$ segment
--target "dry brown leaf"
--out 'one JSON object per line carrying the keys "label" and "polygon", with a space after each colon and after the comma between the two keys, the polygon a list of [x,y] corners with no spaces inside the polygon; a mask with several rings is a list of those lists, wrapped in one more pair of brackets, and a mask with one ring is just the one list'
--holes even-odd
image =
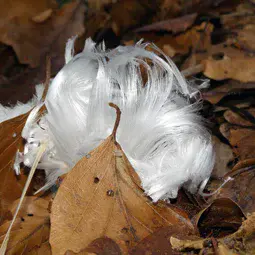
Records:
{"label": "dry brown leaf", "polygon": [[[89,245],[84,251],[84,252],[88,252],[86,254],[90,254],[105,255],[120,255],[122,254],[120,249],[118,245],[111,239],[106,237],[102,237],[104,238],[99,238],[95,240],[91,243]],[[78,253],[81,255],[85,255],[85,253],[82,254]]]}
{"label": "dry brown leaf", "polygon": [[165,227],[160,229],[147,237],[143,240],[135,247],[131,250],[130,255],[151,254],[159,255],[163,254],[166,255],[170,255],[175,254],[169,242],[169,237],[173,235],[180,238],[184,238],[184,236],[188,238],[189,234],[190,234],[187,228],[183,228],[180,226],[173,226],[169,227]]}
{"label": "dry brown leaf", "polygon": [[[250,126],[248,127],[254,126],[254,123],[253,123],[243,115],[241,117],[241,111],[240,114],[236,113],[231,110],[228,110],[224,112],[224,117],[229,123],[242,126]],[[253,117],[255,121],[255,108],[249,108],[251,109],[247,109],[246,112],[247,115],[253,116]]]}
{"label": "dry brown leaf", "polygon": [[253,159],[248,159],[240,161],[233,167],[232,171],[238,170],[244,168],[255,165],[255,158],[251,158]]}
{"label": "dry brown leaf", "polygon": [[1,183],[0,188],[0,224],[4,218],[7,208],[13,201],[19,198],[21,194],[26,181],[26,176],[22,173],[18,178],[15,174],[13,169],[13,165],[16,153],[19,148],[22,148],[22,141],[21,132],[25,123],[28,114],[24,114],[13,119],[0,123],[0,176]]}
{"label": "dry brown leaf", "polygon": [[204,72],[205,75],[210,78],[216,80],[233,79],[238,80],[242,82],[250,82],[255,81],[255,58],[253,57],[246,57],[234,58],[224,57],[223,59],[219,60],[209,59],[204,62],[205,67]]}
{"label": "dry brown leaf", "polygon": [[[6,254],[26,254],[37,246],[39,247],[48,240],[50,227],[49,223],[49,213],[48,209],[49,201],[45,200],[41,198],[31,197],[26,197],[23,204],[21,209],[18,215],[19,216],[15,221],[14,225],[11,232]],[[10,221],[6,221],[0,228],[0,242],[2,242],[5,234],[10,224]],[[13,215],[16,208],[15,204],[19,201],[15,201],[14,205],[10,209]]]}
{"label": "dry brown leaf", "polygon": [[230,171],[228,164],[232,159],[233,161],[233,154],[232,150],[230,146],[221,142],[216,136],[213,136],[213,140],[214,148],[216,154],[215,159],[216,157],[215,164],[212,174],[213,177],[222,177],[229,171]]}
{"label": "dry brown leaf", "polygon": [[[83,18],[84,12],[84,8],[82,4],[76,0],[64,5],[61,9],[58,9],[56,1],[46,0],[35,2],[31,0],[15,0],[10,2],[1,2],[0,7],[0,41],[13,47],[21,63],[28,64],[32,67],[39,66],[45,55],[51,51],[55,53],[52,49],[60,47],[63,52],[67,40],[74,35],[81,35],[84,31]],[[43,13],[50,9],[54,10],[49,19],[45,13]],[[36,18],[36,22],[32,21]]]}
{"label": "dry brown leaf", "polygon": [[255,43],[254,45],[255,35],[255,24],[250,24],[245,26],[244,27],[244,28],[240,30],[235,31],[237,34],[236,39],[235,37],[232,41],[234,45],[252,53],[254,53],[255,49]]}
{"label": "dry brown leaf", "polygon": [[255,6],[248,2],[250,1],[245,1],[245,3],[240,3],[242,4],[238,5],[235,11],[228,14],[221,15],[221,21],[225,29],[230,29],[239,28],[247,24],[254,24],[255,22],[254,11],[255,11],[254,7]]}
{"label": "dry brown leaf", "polygon": [[179,33],[184,31],[190,27],[194,22],[197,16],[197,14],[195,13],[193,14],[185,15],[177,18],[168,20],[162,21],[152,24],[136,29],[135,32],[142,32],[161,31],[163,30],[175,33]]}
{"label": "dry brown leaf", "polygon": [[[153,42],[159,47],[165,50],[166,54],[168,53],[168,48],[171,47],[171,52],[175,51],[175,54],[186,54],[192,49],[197,49],[200,51],[204,51],[211,47],[211,33],[213,29],[213,25],[210,23],[206,23],[204,22],[198,26],[195,26],[187,30],[186,32],[176,36],[168,35],[161,36],[153,33],[141,33],[140,36],[145,39]],[[164,48],[165,45],[165,49]]]}
{"label": "dry brown leaf", "polygon": [[[68,249],[77,253],[96,239],[105,236],[114,240],[120,247],[125,255],[138,242],[159,228],[166,226],[177,225],[184,225],[193,230],[193,226],[187,216],[183,216],[183,212],[179,213],[162,203],[155,205],[148,199],[140,188],[133,180],[132,168],[121,148],[115,141],[114,136],[111,135],[97,148],[92,151],[88,156],[81,159],[65,178],[57,193],[52,206],[50,243],[52,248],[53,254],[64,254]],[[114,128],[113,135],[116,131],[116,128]]]}
{"label": "dry brown leaf", "polygon": [[201,236],[206,237],[209,235],[215,237],[222,237],[235,232],[241,226],[244,215],[242,211],[237,204],[228,198],[222,197],[212,201],[211,204],[201,211],[196,217],[196,225],[199,231]]}
{"label": "dry brown leaf", "polygon": [[227,174],[233,178],[233,179],[234,180],[230,181],[221,188],[217,194],[210,199],[211,201],[215,198],[228,198],[235,202],[242,210],[242,211],[247,217],[248,213],[250,213],[254,212],[255,208],[255,173],[254,169],[249,171],[249,170],[242,172],[241,169],[236,169],[238,170],[233,170]]}
{"label": "dry brown leaf", "polygon": [[49,243],[48,241],[39,246],[36,246],[31,250],[25,253],[28,255],[52,255],[51,248]]}
{"label": "dry brown leaf", "polygon": [[[213,246],[213,240],[211,239],[200,239],[192,240],[186,239],[188,240],[182,240],[174,237],[170,237],[170,242],[173,247],[173,249],[180,251],[191,250],[201,250],[202,254],[223,255],[238,255],[235,250],[231,250],[222,242],[216,242],[216,247]],[[193,253],[194,252],[190,253],[193,254]]]}
{"label": "dry brown leaf", "polygon": [[213,104],[217,104],[222,98],[228,95],[230,95],[237,92],[238,91],[248,90],[251,89],[255,89],[255,83],[242,83],[237,81],[231,80],[229,81],[228,81],[221,86],[219,86],[214,89],[210,90],[207,92],[203,92],[202,94],[204,99],[208,101]]}
{"label": "dry brown leaf", "polygon": [[191,251],[195,249],[196,250],[201,250],[202,254],[206,253],[207,254],[232,255],[242,254],[253,255],[255,251],[254,239],[255,227],[255,212],[254,214],[249,215],[246,220],[242,223],[241,227],[234,233],[223,238],[217,239],[213,244],[213,239],[209,238],[204,239],[193,236],[193,238],[187,239],[182,238],[178,238],[171,236],[170,238],[170,242],[173,248],[179,251],[183,251],[187,250]]}
{"label": "dry brown leaf", "polygon": [[[232,59],[237,58],[241,58],[246,57],[246,53],[240,49],[238,49],[232,45],[234,43],[231,41],[226,41],[226,42],[218,44],[212,45],[208,43],[204,46],[208,45],[201,50],[200,47],[195,48],[192,53],[185,61],[182,65],[181,70],[186,69],[192,66],[203,63],[204,61],[205,60],[210,59],[217,60],[221,60],[224,58],[230,58]],[[211,32],[209,35],[209,32],[207,36],[209,36],[208,41],[210,41],[211,36]]]}
{"label": "dry brown leaf", "polygon": [[106,5],[108,5],[112,4],[116,2],[116,0],[88,0],[88,5],[89,7],[94,9],[99,10],[103,9]]}
{"label": "dry brown leaf", "polygon": [[[240,160],[243,160],[255,158],[255,130],[253,129],[242,127],[245,126],[254,126],[254,124],[240,115],[229,110],[225,112],[224,116],[227,121],[231,124],[226,123],[222,124],[220,128],[220,130],[224,136],[228,139],[233,148],[234,153],[238,156]],[[255,118],[255,112],[254,108],[251,109],[246,112]]]}
{"label": "dry brown leaf", "polygon": [[157,8],[158,5],[156,1],[147,1],[143,2],[135,0],[126,0],[122,1],[119,1],[114,4],[111,9],[110,14],[112,18],[112,25],[114,28],[114,32],[118,35],[123,34],[123,32],[141,23],[144,19],[148,19],[148,15]]}

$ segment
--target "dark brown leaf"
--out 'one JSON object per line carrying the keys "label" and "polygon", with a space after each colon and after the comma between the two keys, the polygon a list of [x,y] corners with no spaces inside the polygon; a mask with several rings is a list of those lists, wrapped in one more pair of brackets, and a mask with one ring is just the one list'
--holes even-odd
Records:
{"label": "dark brown leaf", "polygon": [[183,32],[191,26],[194,22],[197,16],[196,12],[195,14],[191,14],[183,16],[173,19],[162,21],[149,25],[136,29],[135,32],[143,32],[160,31],[164,30],[170,32],[176,33]]}
{"label": "dark brown leaf", "polygon": [[242,211],[238,206],[238,205],[231,200],[227,198],[220,198],[215,200],[207,207],[200,212],[196,217],[196,224],[201,236],[204,237],[222,237],[235,232],[241,226],[244,215]]}
{"label": "dark brown leaf", "polygon": [[[84,9],[83,5],[78,2],[80,1],[73,1],[70,3],[65,5],[59,10],[55,1],[46,1],[48,0],[34,2],[30,0],[23,0],[21,1],[6,2],[2,2],[0,8],[1,12],[0,29],[0,41],[13,47],[21,63],[28,64],[32,67],[36,67],[40,65],[46,54],[50,52],[55,53],[52,49],[57,45],[64,49],[67,40],[74,35],[81,35],[84,31],[83,21]],[[55,11],[51,14],[51,18],[46,19],[44,22],[40,23],[32,21],[36,15],[40,15],[49,9],[53,9]],[[71,25],[72,30],[69,29]],[[6,15],[7,12],[10,15]]]}

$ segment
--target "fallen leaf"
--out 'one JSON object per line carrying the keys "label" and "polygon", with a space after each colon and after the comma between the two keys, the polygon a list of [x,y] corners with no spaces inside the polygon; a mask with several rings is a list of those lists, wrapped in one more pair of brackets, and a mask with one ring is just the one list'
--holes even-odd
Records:
{"label": "fallen leaf", "polygon": [[247,94],[255,89],[255,83],[242,83],[237,81],[231,80],[224,83],[224,84],[208,91],[204,92],[202,92],[203,99],[207,100],[208,101],[213,104],[216,104],[220,102],[225,97],[233,95],[239,95],[243,92],[247,92]]}
{"label": "fallen leaf", "polygon": [[[141,2],[136,0],[132,0],[124,1],[126,0],[122,1],[117,1],[112,7],[110,12],[110,16],[111,16],[114,29],[114,32],[118,35],[122,34],[129,29],[141,23],[142,20],[147,19],[148,19],[148,15],[157,8],[157,2],[151,1]],[[124,11],[119,11],[122,10]]]}
{"label": "fallen leaf", "polygon": [[250,67],[255,66],[255,59],[254,57],[232,58],[227,58],[227,57],[220,60],[209,59],[204,62],[205,67],[204,71],[204,75],[205,75],[210,78],[216,80],[233,79],[238,80],[242,82],[251,82],[255,81],[255,70]]}
{"label": "fallen leaf", "polygon": [[91,254],[94,253],[98,255],[120,255],[122,254],[120,249],[118,245],[111,239],[106,237],[102,237],[104,238],[99,238],[95,240],[91,243],[88,246],[85,250],[86,252]]}
{"label": "fallen leaf", "polygon": [[236,155],[240,160],[244,160],[248,159],[255,158],[255,131],[252,127],[254,126],[255,118],[255,111],[253,107],[248,110],[241,110],[235,109],[239,111],[238,114],[234,112],[229,110],[224,113],[225,119],[231,124],[223,124],[220,129],[223,134],[229,141],[233,148],[233,150]]}
{"label": "fallen leaf", "polygon": [[232,177],[233,179],[234,180],[230,181],[223,186],[210,200],[211,201],[216,198],[228,198],[235,202],[241,209],[245,216],[255,211],[255,173],[254,169],[249,171],[249,170],[242,172],[241,169],[236,169],[238,170],[233,170],[226,175]]}
{"label": "fallen leaf", "polygon": [[169,227],[164,227],[153,233],[140,242],[139,243],[139,244],[130,251],[130,255],[138,255],[145,254],[162,255],[160,254],[169,255],[176,254],[173,250],[169,241],[169,237],[173,235],[180,238],[184,238],[184,236],[188,238],[189,233],[190,234],[188,229],[180,226],[173,226]]}
{"label": "fallen leaf", "polygon": [[216,44],[212,44],[211,41],[211,36],[213,35],[208,33],[209,38],[208,39],[210,43],[207,43],[203,49],[199,47],[194,48],[192,53],[191,54],[185,61],[182,65],[181,70],[186,69],[190,67],[198,64],[202,64],[204,65],[205,60],[216,60],[218,61],[224,59],[241,59],[247,57],[247,53],[242,50],[237,48],[233,46],[233,42],[228,40],[222,43]]}
{"label": "fallen leaf", "polygon": [[238,47],[251,53],[254,53],[255,49],[254,41],[255,39],[255,31],[254,33],[255,28],[255,24],[251,24],[244,26],[244,28],[236,31],[234,32],[238,35],[232,40],[232,43]]}
{"label": "fallen leaf", "polygon": [[[67,175],[59,189],[53,203],[51,217],[51,226],[50,243],[52,248],[53,254],[64,254],[68,249],[77,253],[96,239],[102,237],[109,237],[119,245],[123,253],[127,254],[129,250],[141,240],[159,228],[167,226],[178,225],[184,225],[192,230],[193,226],[187,216],[183,216],[183,213],[178,213],[163,203],[159,203],[155,205],[148,199],[140,188],[133,180],[132,176],[132,168],[121,148],[115,141],[115,136],[111,135],[97,148],[92,151],[89,158],[83,157]],[[116,123],[113,134],[116,132]]]}
{"label": "fallen leaf", "polygon": [[[195,26],[189,29],[184,33],[178,34],[177,36],[169,35],[167,34],[162,36],[154,34],[155,33],[139,33],[139,35],[143,38],[147,40],[152,41],[160,48],[162,49],[167,47],[171,47],[175,52],[175,54],[179,54],[183,55],[188,53],[190,50],[195,49],[199,49],[200,51],[204,51],[209,48],[211,47],[211,33],[213,29],[213,25],[210,23],[203,22],[203,23],[197,26]],[[167,51],[164,52],[167,54]]]}
{"label": "fallen leaf", "polygon": [[135,28],[135,32],[143,32],[160,31],[164,30],[165,31],[176,33],[183,32],[191,26],[194,22],[197,16],[197,14],[195,13],[193,14],[185,15],[174,19],[170,19],[168,20],[162,21],[155,23],[136,29]]}
{"label": "fallen leaf", "polygon": [[[26,254],[37,246],[40,247],[43,243],[47,241],[49,237],[50,224],[48,207],[49,201],[45,200],[41,198],[31,197],[26,197],[16,220],[13,226],[7,248],[6,254]],[[0,242],[2,242],[5,234],[10,224],[10,220],[1,225],[0,228]],[[13,215],[16,208],[15,204],[19,202],[15,200],[15,203],[10,209]]]}
{"label": "fallen leaf", "polygon": [[217,178],[222,177],[230,170],[228,166],[228,164],[232,159],[233,161],[233,152],[230,146],[222,142],[215,136],[213,136],[213,142],[215,154],[215,163],[214,168],[212,174],[212,176]]}
{"label": "fallen leaf", "polygon": [[224,197],[212,200],[211,204],[201,211],[196,217],[196,225],[198,229],[201,236],[204,237],[212,236],[215,237],[222,237],[235,232],[241,226],[244,215],[242,211],[235,202],[228,198],[222,198]]}
{"label": "fallen leaf", "polygon": [[[83,5],[78,1],[73,1],[70,3],[64,5],[61,9],[57,9],[57,2],[46,0],[36,2],[36,4],[30,0],[17,0],[7,3],[1,2],[0,7],[1,12],[0,19],[0,41],[13,47],[21,63],[28,64],[32,67],[38,67],[48,52],[55,52],[51,49],[60,44],[63,54],[65,45],[67,40],[74,35],[81,35],[84,31],[83,21],[84,9]],[[52,14],[46,13],[50,9],[54,10]],[[47,18],[47,15],[51,15],[51,18]],[[45,18],[42,16],[46,14]],[[72,29],[70,32],[70,25]]]}
{"label": "fallen leaf", "polygon": [[18,178],[15,174],[13,167],[16,152],[20,148],[22,148],[22,141],[21,132],[25,123],[28,114],[24,114],[17,117],[13,119],[0,123],[0,177],[1,181],[0,192],[0,224],[4,218],[7,208],[12,202],[20,197],[24,186],[26,181],[26,176],[22,173]]}
{"label": "fallen leaf", "polygon": [[244,168],[255,165],[255,158],[251,158],[251,159],[242,160],[237,163],[233,168],[232,171],[238,170]]}
{"label": "fallen leaf", "polygon": [[26,253],[28,255],[52,255],[51,248],[49,243],[48,241],[44,243],[39,246],[36,246],[31,250]]}
{"label": "fallen leaf", "polygon": [[249,255],[253,255],[255,251],[254,241],[255,225],[255,212],[254,214],[249,215],[245,221],[243,221],[241,227],[234,233],[225,237],[217,239],[214,243],[212,238],[208,238],[204,239],[193,236],[192,238],[188,239],[183,238],[183,239],[170,236],[170,242],[174,250],[185,252],[186,251],[192,252],[201,250],[202,254],[209,254],[230,255],[245,254]]}
{"label": "fallen leaf", "polygon": [[224,118],[230,123],[236,125],[251,127],[255,125],[255,108],[250,108],[246,110],[235,109],[239,111],[237,112],[232,111],[234,110],[229,110],[224,112]]}
{"label": "fallen leaf", "polygon": [[93,9],[100,10],[104,8],[106,6],[112,4],[116,2],[115,0],[88,0],[88,6]]}
{"label": "fallen leaf", "polygon": [[255,23],[254,10],[254,6],[250,3],[247,1],[244,2],[246,3],[242,3],[237,6],[235,11],[230,13],[221,15],[221,22],[225,29],[232,29],[239,28],[245,25],[249,24],[253,24]]}

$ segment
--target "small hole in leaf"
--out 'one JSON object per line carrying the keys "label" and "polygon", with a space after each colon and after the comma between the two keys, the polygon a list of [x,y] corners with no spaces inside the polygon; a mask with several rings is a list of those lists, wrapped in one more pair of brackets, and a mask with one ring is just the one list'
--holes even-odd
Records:
{"label": "small hole in leaf", "polygon": [[22,217],[21,216],[21,221],[25,222],[24,221],[26,220]]}
{"label": "small hole in leaf", "polygon": [[96,183],[96,184],[100,181],[98,177],[95,177],[94,179],[94,183]]}
{"label": "small hole in leaf", "polygon": [[113,197],[114,195],[114,191],[112,190],[108,190],[107,192],[107,196],[109,196]]}
{"label": "small hole in leaf", "polygon": [[222,52],[218,52],[220,53],[216,53],[212,55],[212,58],[215,60],[222,60],[224,57],[224,53]]}
{"label": "small hole in leaf", "polygon": [[28,212],[27,216],[31,217],[35,215],[31,213],[29,213]]}

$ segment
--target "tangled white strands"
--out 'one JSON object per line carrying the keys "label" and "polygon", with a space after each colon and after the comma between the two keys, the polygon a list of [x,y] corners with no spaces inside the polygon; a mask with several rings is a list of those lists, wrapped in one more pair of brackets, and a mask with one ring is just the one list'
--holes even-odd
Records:
{"label": "tangled white strands", "polygon": [[[103,45],[96,47],[92,40],[88,38],[83,52],[73,57],[74,38],[67,43],[66,54],[66,64],[51,83],[45,102],[47,113],[38,120],[38,112],[40,105],[34,108],[29,117],[22,133],[27,142],[23,153],[18,153],[16,166],[21,162],[31,167],[40,144],[45,142],[48,146],[37,168],[46,169],[47,183],[42,189],[47,189],[55,183],[57,177],[71,170],[78,161],[96,147],[111,134],[116,117],[114,109],[108,106],[109,101],[115,103],[120,109],[122,113],[119,127],[117,131],[117,140],[140,178],[146,194],[156,201],[160,199],[175,198],[181,186],[193,193],[197,192],[199,186],[209,178],[214,164],[214,156],[210,135],[203,125],[203,120],[197,113],[201,106],[197,91],[188,86],[186,82],[172,61],[165,56],[161,58],[159,49],[152,45],[150,46],[154,52],[146,50],[147,44],[138,43],[134,46],[119,47],[110,51],[106,51]],[[148,80],[143,79],[145,72]]]}

